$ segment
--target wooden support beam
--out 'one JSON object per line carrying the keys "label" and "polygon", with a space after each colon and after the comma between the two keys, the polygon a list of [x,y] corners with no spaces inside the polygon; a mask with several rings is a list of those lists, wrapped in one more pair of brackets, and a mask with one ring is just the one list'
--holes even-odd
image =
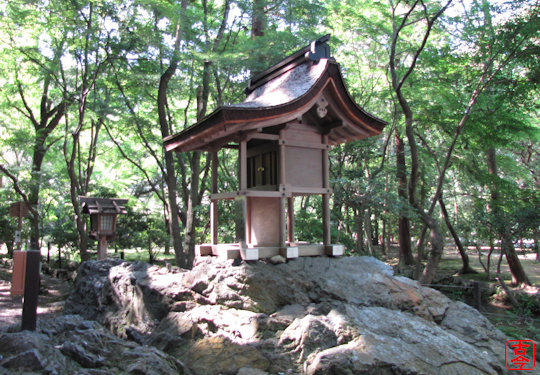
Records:
{"label": "wooden support beam", "polygon": [[245,224],[245,240],[246,246],[252,242],[252,207],[253,203],[251,199],[246,196],[246,205],[245,216],[246,214],[244,226]]}
{"label": "wooden support beam", "polygon": [[[285,213],[286,207],[286,196],[285,192],[281,192],[279,214],[279,246],[284,248],[287,238],[286,233],[286,229],[287,221]],[[280,130],[279,149],[279,181],[280,187],[285,186],[286,182],[286,153],[284,135],[284,130]]]}
{"label": "wooden support beam", "polygon": [[288,141],[283,141],[287,146],[303,148],[316,149],[324,149],[328,148],[328,145],[326,144],[310,142],[306,142],[290,140],[286,140]]}
{"label": "wooden support beam", "polygon": [[[212,244],[218,244],[218,201],[214,199],[211,200],[210,215],[211,239]],[[211,160],[211,194],[218,194],[218,159],[217,150],[209,152]]]}
{"label": "wooden support beam", "polygon": [[310,244],[311,245],[306,245],[298,246],[298,253],[299,257],[306,256],[320,256],[325,255],[325,249],[324,245]]}
{"label": "wooden support beam", "polygon": [[247,143],[244,139],[240,142],[239,155],[239,162],[240,190],[246,190],[247,188]]}
{"label": "wooden support beam", "polygon": [[100,236],[98,243],[98,260],[108,259],[107,258],[107,247],[108,249],[107,237],[105,236]]}
{"label": "wooden support beam", "polygon": [[275,141],[279,140],[279,135],[275,134],[264,133],[260,132],[260,129],[257,129],[257,131],[248,133],[247,136],[246,141],[253,139],[268,140]]}
{"label": "wooden support beam", "polygon": [[283,196],[283,197],[280,198],[279,219],[279,246],[281,247],[285,247],[286,245],[287,238],[286,231],[286,227],[287,221],[285,213],[287,203],[287,198]]}
{"label": "wooden support beam", "polygon": [[212,244],[217,244],[218,242],[218,200],[211,200],[210,211],[210,222],[211,236],[211,240]]}
{"label": "wooden support beam", "polygon": [[286,191],[291,193],[294,195],[300,195],[321,194],[330,194],[332,193],[332,189],[328,188],[318,188],[302,187],[298,187],[292,186]]}
{"label": "wooden support beam", "polygon": [[239,196],[235,198],[235,220],[236,232],[237,236],[236,241],[246,246],[248,239],[248,234],[249,226],[248,228],[247,203],[247,197],[243,196]]}
{"label": "wooden support beam", "polygon": [[294,242],[295,226],[294,205],[294,197],[288,197],[288,205],[287,209],[288,219],[288,241],[290,242]]}
{"label": "wooden support beam", "polygon": [[[329,200],[330,196],[329,192],[322,194],[323,225],[323,245],[331,245],[330,212]],[[322,172],[323,188],[329,189],[329,155],[328,148],[322,150]],[[322,135],[322,144],[328,144],[328,135]]]}
{"label": "wooden support beam", "polygon": [[280,132],[279,149],[279,179],[278,183],[281,185],[285,185],[287,183],[286,180],[286,157],[285,140],[281,138],[282,136],[282,132]]}

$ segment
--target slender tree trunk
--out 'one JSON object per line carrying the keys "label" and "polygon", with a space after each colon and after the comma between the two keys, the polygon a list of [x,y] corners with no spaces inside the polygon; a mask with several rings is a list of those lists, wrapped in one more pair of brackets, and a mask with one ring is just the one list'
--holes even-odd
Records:
{"label": "slender tree trunk", "polygon": [[453,227],[443,200],[442,195],[439,199],[439,203],[443,217],[447,227],[449,230],[459,251],[462,261],[462,267],[458,274],[463,274],[478,273],[470,267],[469,257],[460,240],[459,237]]}
{"label": "slender tree trunk", "polygon": [[364,254],[364,240],[363,242],[364,237],[363,232],[364,234],[363,225],[363,213],[362,215],[363,210],[359,209],[355,209],[354,211],[355,215],[356,229],[356,250],[358,254]]}
{"label": "slender tree trunk", "polygon": [[40,250],[40,221],[38,205],[39,201],[39,196],[41,184],[41,170],[44,157],[46,153],[45,140],[38,134],[36,137],[36,141],[34,145],[34,149],[32,161],[32,167],[30,187],[30,192],[28,196],[29,204],[35,209],[35,213],[30,215],[31,224],[30,243],[30,249],[35,250]]}
{"label": "slender tree trunk", "polygon": [[193,262],[194,256],[194,251],[196,239],[196,213],[195,206],[197,205],[199,190],[199,183],[201,168],[200,169],[201,157],[201,153],[198,151],[194,151],[191,160],[191,174],[192,178],[188,200],[186,214],[186,221],[184,241],[184,248],[186,251],[186,267],[190,268]]}
{"label": "slender tree trunk", "polygon": [[264,32],[266,28],[266,17],[264,8],[267,0],[253,0],[252,11],[253,11],[252,16],[252,28],[251,32],[252,38],[261,37],[259,36],[264,36]]}
{"label": "slender tree trunk", "polygon": [[536,252],[536,262],[539,262],[540,260],[540,248],[538,245],[538,232],[539,232],[537,227],[536,226],[533,230],[533,234],[534,240],[533,245]]}
{"label": "slender tree trunk", "polygon": [[[391,43],[389,61],[389,69],[392,87],[405,119],[405,129],[411,154],[411,168],[408,189],[408,197],[410,205],[420,214],[423,222],[428,225],[431,231],[432,244],[431,257],[428,262],[429,270],[422,275],[423,282],[431,282],[428,278],[434,276],[438,262],[442,254],[443,241],[439,229],[438,223],[431,217],[432,212],[427,213],[417,204],[416,191],[419,175],[418,171],[419,167],[418,150],[413,129],[413,114],[411,108],[402,91],[403,86],[407,79],[414,70],[419,57],[425,47],[433,26],[438,18],[442,15],[453,0],[448,0],[430,19],[424,2],[417,1],[409,5],[408,10],[405,5],[405,13],[400,12],[399,20],[396,16],[397,5],[391,4],[393,13]],[[421,42],[412,55],[404,74],[398,77],[398,70],[400,70],[400,61],[396,56],[396,48],[402,31],[407,27],[410,18],[417,6],[421,6],[426,23],[426,28],[422,36]],[[403,142],[399,139],[397,128],[396,131],[396,144],[398,163],[398,173],[407,173],[404,161],[399,160],[403,151],[398,152],[398,145]],[[399,186],[398,191],[400,197],[404,197],[401,190],[405,189],[403,176],[398,176]],[[413,265],[412,252],[406,264]],[[400,242],[405,233],[401,233],[403,229],[400,221]],[[410,249],[410,232],[409,234],[408,245]]]}
{"label": "slender tree trunk", "polygon": [[498,170],[496,158],[496,151],[493,147],[487,150],[487,157],[488,173],[492,176],[493,180],[490,185],[492,208],[495,220],[494,228],[501,238],[501,249],[505,255],[512,275],[512,283],[516,285],[524,283],[524,284],[531,285],[531,283],[525,272],[517,255],[514,247],[508,221],[501,207],[500,197],[496,181]]}
{"label": "slender tree trunk", "polygon": [[[404,143],[399,133],[398,129],[396,129],[395,136],[396,159],[397,167],[396,175],[398,182],[398,195],[404,203],[408,201],[407,192],[407,180]],[[398,219],[399,247],[399,262],[408,265],[414,264],[412,252],[410,230],[410,220],[401,212]]]}
{"label": "slender tree trunk", "polygon": [[427,264],[419,280],[420,284],[428,284],[432,282],[436,275],[438,269],[438,265],[442,257],[444,244],[444,240],[441,234],[438,222],[428,215],[422,211],[420,213],[422,216],[424,222],[430,229],[432,246]]}
{"label": "slender tree trunk", "polygon": [[388,232],[387,225],[387,219],[383,219],[382,222],[382,250],[382,254],[387,256],[390,252],[390,236]]}
{"label": "slender tree trunk", "polygon": [[[176,174],[173,153],[164,151],[165,166],[166,174],[165,178],[167,187],[168,205],[168,210],[170,214],[169,227],[169,232],[171,236],[175,255],[176,265],[182,267],[186,267],[186,259],[184,254],[179,221],[179,211],[177,203],[177,189]],[[177,26],[175,43],[173,55],[169,66],[161,76],[159,85],[157,102],[158,106],[158,114],[162,138],[164,138],[170,135],[169,124],[169,120],[167,114],[167,91],[169,82],[178,67],[179,59],[179,49],[182,36],[181,28],[184,14],[179,17]],[[182,0],[182,9],[184,13],[187,7],[187,0]]]}
{"label": "slender tree trunk", "polygon": [[366,242],[369,255],[373,256],[374,254],[372,235],[371,221],[370,218],[370,210],[366,209],[363,214],[364,218],[364,228],[366,236]]}

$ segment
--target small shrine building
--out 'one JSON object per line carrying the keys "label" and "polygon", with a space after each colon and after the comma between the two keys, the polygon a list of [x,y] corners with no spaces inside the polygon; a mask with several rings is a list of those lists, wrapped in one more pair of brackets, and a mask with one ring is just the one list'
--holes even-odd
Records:
{"label": "small shrine building", "polygon": [[[378,135],[387,123],[364,111],[354,102],[348,93],[338,63],[329,55],[328,35],[314,42],[251,79],[246,90],[247,98],[241,103],[222,106],[195,124],[181,132],[163,139],[166,151],[185,152],[197,150],[208,152],[211,160],[211,206],[210,215],[211,243],[197,245],[196,255],[215,255],[227,259],[241,257],[246,260],[272,257],[279,254],[287,258],[322,255],[338,256],[343,254],[343,246],[331,243],[331,229],[329,200],[332,192],[329,182],[329,148],[335,145]],[[310,244],[295,240],[294,197],[304,195],[322,195],[322,243]],[[218,191],[218,151],[223,148],[238,149],[238,191]],[[234,200],[237,209],[236,222],[238,239],[234,244],[218,244],[218,204],[219,200]]]}

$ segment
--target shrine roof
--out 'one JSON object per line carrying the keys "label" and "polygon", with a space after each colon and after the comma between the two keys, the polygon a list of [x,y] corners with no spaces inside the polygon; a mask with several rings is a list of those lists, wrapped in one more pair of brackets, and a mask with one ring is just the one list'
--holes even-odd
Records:
{"label": "shrine roof", "polygon": [[[329,36],[325,36],[254,77],[246,90],[247,97],[243,102],[222,106],[195,124],[176,134],[165,138],[164,143],[166,151],[172,150],[181,152],[222,147],[229,142],[234,142],[252,132],[275,132],[276,126],[300,120],[307,124],[317,127],[321,133],[328,134],[329,144],[339,144],[379,134],[387,123],[366,112],[353,101],[347,90],[337,62],[331,57],[326,42]],[[321,106],[324,111],[318,111]]]}
{"label": "shrine roof", "polygon": [[126,214],[127,212],[125,205],[128,201],[128,199],[110,198],[106,198],[86,197],[80,196],[79,198],[81,205],[82,213],[87,214]]}

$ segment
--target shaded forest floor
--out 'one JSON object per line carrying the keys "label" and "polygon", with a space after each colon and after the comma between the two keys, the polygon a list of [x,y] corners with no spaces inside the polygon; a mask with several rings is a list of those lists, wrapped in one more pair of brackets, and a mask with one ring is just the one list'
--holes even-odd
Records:
{"label": "shaded forest floor", "polygon": [[[477,250],[470,248],[468,252],[470,258],[471,266],[479,273],[467,275],[458,275],[457,273],[461,267],[461,258],[455,248],[449,247],[445,249],[436,279],[431,286],[439,290],[452,299],[461,301],[474,306],[475,302],[472,287],[473,281],[477,281],[481,284],[482,296],[479,310],[495,325],[511,338],[518,339],[532,339],[538,341],[540,337],[540,297],[538,292],[540,288],[540,264],[536,262],[536,254],[530,250],[522,251],[518,248],[518,255],[534,287],[520,288],[511,288],[521,305],[519,309],[511,305],[494,280],[488,280],[485,272],[478,259]],[[62,313],[63,305],[73,286],[72,281],[56,278],[43,273],[38,312],[40,319]],[[11,297],[10,293],[11,279],[11,267],[4,251],[0,250],[0,329],[7,325],[20,324],[22,309],[21,297]],[[125,260],[137,260],[148,261],[148,253],[141,250],[129,250],[125,252]],[[397,262],[398,247],[392,247],[391,253],[385,256],[380,255],[380,249],[376,249],[377,255],[389,264],[395,266]],[[157,253],[155,258],[157,264],[174,263],[174,256]],[[500,267],[507,285],[512,280],[505,258]],[[499,255],[494,253],[491,260],[491,278],[493,279]],[[57,258],[51,257],[51,268],[57,266]],[[486,264],[487,251],[482,257],[482,261]],[[66,276],[64,272],[53,272],[56,274]],[[120,256],[111,252],[110,256]],[[44,269],[50,268],[44,265]]]}
{"label": "shaded forest floor", "polygon": [[[540,338],[540,265],[536,260],[536,252],[530,249],[516,249],[519,258],[533,286],[523,286],[511,287],[512,276],[505,258],[501,261],[501,273],[505,282],[520,304],[519,309],[513,306],[495,279],[497,266],[499,258],[499,249],[495,250],[491,256],[489,281],[488,276],[479,260],[477,248],[469,247],[467,251],[471,267],[479,273],[473,274],[458,275],[462,262],[458,249],[449,245],[444,251],[435,280],[430,286],[440,291],[453,300],[459,300],[479,309],[493,324],[511,338],[516,339],[531,339],[538,342]],[[380,257],[388,264],[396,266],[398,262],[398,246],[392,246],[390,254]],[[479,302],[475,299],[473,285],[475,281],[479,283],[482,298]],[[487,265],[488,248],[482,248],[481,260],[483,264]],[[405,272],[403,276],[411,276]]]}

